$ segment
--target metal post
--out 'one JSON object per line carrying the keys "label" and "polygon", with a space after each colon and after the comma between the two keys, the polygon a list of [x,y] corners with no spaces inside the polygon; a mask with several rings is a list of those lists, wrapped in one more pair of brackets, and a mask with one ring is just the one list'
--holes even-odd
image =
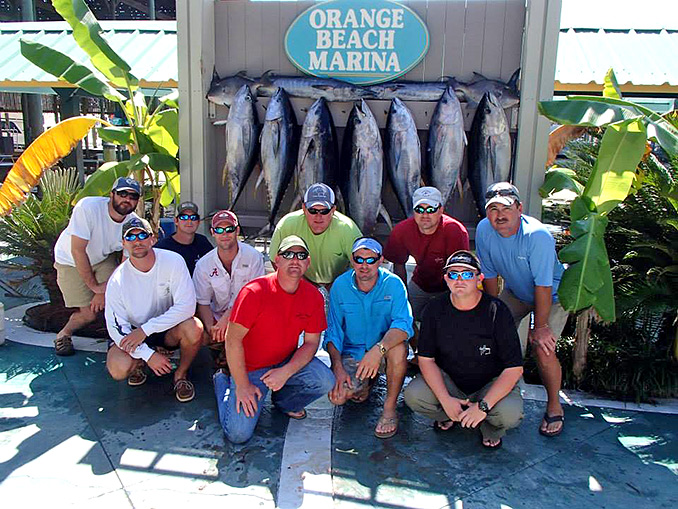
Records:
{"label": "metal post", "polygon": [[[60,98],[60,116],[62,120],[80,115],[79,100],[79,95],[71,89],[63,88],[58,88],[57,92]],[[84,184],[84,162],[82,146],[82,142],[78,142],[78,144],[70,154],[63,159],[65,167],[76,167],[79,180],[81,184]]]}
{"label": "metal post", "polygon": [[155,4],[155,0],[148,0],[148,14],[149,20],[156,20]]}
{"label": "metal post", "polygon": [[[25,146],[26,147],[40,135],[44,130],[44,124],[41,95],[24,93],[21,95],[23,123]],[[21,5],[21,19],[24,21],[35,21],[35,12],[34,5],[32,0],[22,0]]]}

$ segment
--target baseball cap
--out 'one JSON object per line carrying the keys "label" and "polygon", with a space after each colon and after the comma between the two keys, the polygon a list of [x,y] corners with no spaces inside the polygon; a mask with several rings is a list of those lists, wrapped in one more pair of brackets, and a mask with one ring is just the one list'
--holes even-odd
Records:
{"label": "baseball cap", "polygon": [[474,254],[469,251],[463,250],[458,250],[448,257],[448,258],[442,270],[446,270],[452,266],[462,266],[469,269],[479,272],[481,271],[480,264],[478,258]]}
{"label": "baseball cap", "polygon": [[191,210],[195,212],[197,214],[199,213],[198,206],[193,202],[189,201],[185,201],[180,204],[177,210],[177,215],[181,214],[182,213],[187,210]]}
{"label": "baseball cap", "polygon": [[141,195],[141,187],[139,183],[135,180],[129,177],[119,177],[115,182],[111,190],[112,191],[120,191],[124,190],[133,191],[140,195]]}
{"label": "baseball cap", "polygon": [[122,231],[122,237],[125,237],[129,231],[134,230],[141,230],[152,235],[153,231],[149,222],[142,218],[135,217],[130,219],[123,224]]}
{"label": "baseball cap", "polygon": [[315,183],[308,188],[304,196],[304,203],[307,209],[317,205],[322,205],[328,208],[332,208],[335,203],[335,193],[329,186],[323,183]]}
{"label": "baseball cap", "polygon": [[382,247],[380,243],[376,239],[369,237],[362,237],[357,239],[353,244],[352,249],[352,254],[361,249],[367,249],[372,251],[381,257],[382,253]]}
{"label": "baseball cap", "polygon": [[487,189],[485,196],[486,201],[485,208],[486,208],[493,203],[500,203],[507,206],[511,206],[516,202],[520,202],[520,197],[518,189],[508,182],[499,182],[490,185]]}
{"label": "baseball cap", "polygon": [[211,224],[212,228],[217,227],[220,223],[225,222],[229,222],[234,226],[238,226],[238,219],[236,215],[232,211],[226,210],[221,210],[216,213],[212,218]]}
{"label": "baseball cap", "polygon": [[278,249],[278,254],[279,254],[291,248],[296,246],[301,247],[307,252],[309,252],[309,249],[305,241],[300,237],[296,235],[289,235],[282,240]]}
{"label": "baseball cap", "polygon": [[442,193],[436,188],[427,186],[418,188],[413,194],[413,208],[418,206],[423,203],[432,206],[438,206],[443,205],[442,200]]}

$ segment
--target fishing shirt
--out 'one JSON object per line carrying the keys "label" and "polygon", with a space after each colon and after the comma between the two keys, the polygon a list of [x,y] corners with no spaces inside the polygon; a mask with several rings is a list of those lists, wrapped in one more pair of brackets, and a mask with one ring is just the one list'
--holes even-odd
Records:
{"label": "fishing shirt", "polygon": [[409,339],[413,334],[413,317],[405,286],[398,276],[380,267],[376,284],[367,294],[359,290],[355,281],[355,270],[351,269],[337,278],[330,289],[328,327],[322,346],[327,350],[327,345],[331,342],[342,355],[349,355],[358,361],[380,340],[389,329],[395,328],[405,331]]}
{"label": "fishing shirt", "polygon": [[354,241],[362,235],[356,224],[348,217],[335,210],[333,217],[328,228],[322,233],[317,235],[312,232],[305,217],[303,209],[287,214],[278,223],[272,237],[269,251],[273,258],[277,253],[282,239],[290,235],[296,235],[302,238],[308,246],[311,258],[309,267],[305,274],[306,279],[317,284],[330,284],[348,268]]}
{"label": "fishing shirt", "polygon": [[552,302],[558,302],[557,292],[564,269],[556,254],[554,238],[545,226],[538,220],[522,213],[520,226],[516,234],[509,237],[504,237],[497,233],[487,218],[482,219],[477,227],[475,236],[476,252],[480,260],[482,271],[486,278],[502,277],[506,288],[522,301],[534,305],[534,286],[552,287]]}

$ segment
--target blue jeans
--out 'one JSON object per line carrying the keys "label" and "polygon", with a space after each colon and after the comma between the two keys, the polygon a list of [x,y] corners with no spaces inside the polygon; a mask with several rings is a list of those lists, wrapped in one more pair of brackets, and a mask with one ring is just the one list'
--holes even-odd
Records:
{"label": "blue jeans", "polygon": [[[234,443],[243,443],[250,439],[253,434],[261,413],[263,402],[269,390],[260,379],[269,369],[281,367],[286,361],[275,365],[249,372],[248,376],[250,383],[258,387],[262,394],[262,398],[258,401],[256,413],[253,417],[247,417],[243,410],[238,413],[236,409],[236,386],[234,378],[219,372],[214,375],[214,382],[220,421],[228,440]],[[271,398],[274,405],[283,413],[298,412],[320,397],[328,394],[334,385],[335,379],[331,370],[319,359],[313,358],[307,365],[290,377],[281,389],[272,393]]]}

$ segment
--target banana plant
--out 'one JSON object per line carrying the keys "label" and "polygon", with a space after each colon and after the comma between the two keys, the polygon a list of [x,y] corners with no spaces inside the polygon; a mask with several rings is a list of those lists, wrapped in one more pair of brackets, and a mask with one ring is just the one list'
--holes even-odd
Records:
{"label": "banana plant", "polygon": [[[76,201],[85,196],[102,195],[108,193],[115,179],[120,176],[134,175],[149,186],[153,204],[151,221],[156,228],[159,222],[160,205],[166,206],[179,199],[180,191],[178,173],[178,92],[174,91],[158,100],[154,109],[149,108],[151,103],[139,88],[139,80],[132,74],[130,66],[110,46],[103,36],[101,27],[84,0],[51,0],[55,9],[71,26],[73,39],[87,55],[93,68],[75,62],[70,56],[34,41],[24,39],[20,41],[22,55],[41,69],[89,93],[118,103],[127,120],[128,127],[116,127],[104,122],[97,132],[103,141],[127,147],[131,155],[130,160],[114,163],[104,163],[87,181],[84,187],[76,197]],[[63,142],[73,143],[73,138]],[[32,151],[30,145],[26,152]]]}
{"label": "banana plant", "polygon": [[571,224],[570,231],[574,241],[559,252],[560,259],[569,265],[562,278],[558,293],[561,304],[569,311],[576,312],[592,307],[604,321],[614,321],[616,316],[611,270],[604,238],[608,214],[642,183],[642,176],[637,171],[638,165],[646,153],[648,141],[656,141],[670,156],[678,155],[678,130],[660,115],[640,105],[623,99],[614,73],[611,68],[606,75],[602,96],[569,96],[565,101],[543,101],[537,106],[542,115],[559,124],[605,128],[598,155],[591,175],[583,189],[572,177],[568,170],[556,168],[548,172],[540,193],[544,197],[555,191],[568,188],[577,194],[570,207]]}

